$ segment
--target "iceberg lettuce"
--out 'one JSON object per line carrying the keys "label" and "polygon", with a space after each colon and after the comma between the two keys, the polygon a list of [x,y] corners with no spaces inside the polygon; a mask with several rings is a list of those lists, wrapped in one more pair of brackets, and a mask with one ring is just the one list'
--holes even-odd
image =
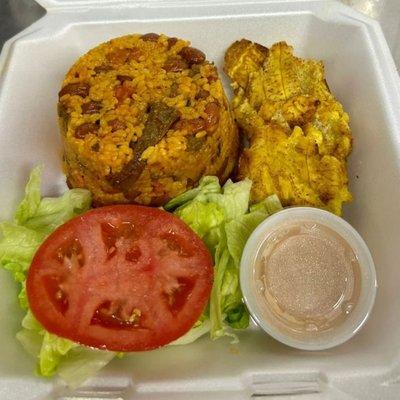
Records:
{"label": "iceberg lettuce", "polygon": [[246,241],[255,228],[267,217],[273,213],[282,209],[281,203],[275,194],[259,203],[249,206],[251,181],[247,179],[236,183],[229,180],[221,188],[216,177],[207,176],[201,179],[197,188],[190,190],[167,203],[165,209],[172,212],[192,228],[205,242],[214,258],[215,263],[214,272],[214,282],[210,299],[209,305],[199,321],[183,338],[178,340],[173,344],[186,344],[209,332],[212,339],[229,335],[234,341],[238,340],[233,330],[247,328],[249,323],[249,314],[242,299],[242,295],[239,283],[239,270],[241,257]]}
{"label": "iceberg lettuce", "polygon": [[22,322],[22,330],[18,332],[16,336],[27,352],[37,359],[37,373],[42,376],[51,376],[57,373],[63,378],[66,383],[73,387],[77,386],[90,376],[94,374],[114,357],[116,353],[87,348],[68,340],[49,333],[35,319],[30,311],[25,291],[26,275],[35,252],[48,235],[60,225],[77,215],[89,209],[91,205],[91,196],[89,191],[82,189],[73,189],[66,192],[59,198],[42,198],[40,189],[42,168],[37,166],[31,173],[25,191],[25,196],[17,208],[13,222],[6,222],[0,223],[0,265],[11,273],[14,279],[21,284],[21,290],[19,296],[20,306],[28,312]]}

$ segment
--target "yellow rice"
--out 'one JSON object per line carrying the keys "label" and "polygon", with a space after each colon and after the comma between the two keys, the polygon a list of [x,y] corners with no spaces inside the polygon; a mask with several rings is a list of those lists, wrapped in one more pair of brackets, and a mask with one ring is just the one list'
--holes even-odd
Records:
{"label": "yellow rice", "polygon": [[[68,185],[72,187],[83,187],[92,191],[96,204],[105,204],[133,202],[142,204],[161,205],[173,197],[194,186],[203,175],[217,175],[223,182],[229,176],[236,162],[238,143],[237,130],[215,66],[207,60],[192,62],[192,53],[197,54],[186,40],[171,39],[164,35],[143,35],[136,34],[116,38],[98,46],[79,58],[66,75],[59,98],[59,119],[64,145],[64,162]],[[149,107],[155,102],[160,102],[178,111],[179,117],[158,142],[146,148],[140,155],[140,161],[144,167],[139,177],[132,183],[129,197],[111,178],[121,173],[134,156],[136,143],[140,141],[149,116]]]}

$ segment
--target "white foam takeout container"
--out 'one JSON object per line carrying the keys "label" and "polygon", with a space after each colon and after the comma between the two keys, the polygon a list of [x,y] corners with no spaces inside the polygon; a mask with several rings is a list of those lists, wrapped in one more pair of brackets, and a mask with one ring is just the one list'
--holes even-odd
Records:
{"label": "white foam takeout container", "polygon": [[376,265],[379,288],[372,315],[360,333],[348,342],[336,348],[313,353],[290,348],[278,343],[256,327],[239,335],[241,343],[233,345],[224,339],[211,343],[207,337],[187,346],[173,346],[151,352],[135,354],[113,362],[96,377],[74,392],[70,392],[56,380],[44,380],[33,376],[34,362],[15,339],[22,315],[17,302],[17,287],[5,270],[0,272],[0,399],[126,399],[175,399],[246,399],[261,397],[272,399],[344,399],[398,399],[400,395],[400,230],[400,93],[397,73],[379,24],[338,3],[329,1],[265,1],[255,0],[181,1],[154,0],[146,2],[125,1],[41,0],[48,10],[48,15],[5,44],[0,61],[0,219],[8,218],[22,195],[25,181],[31,168],[38,163],[45,163],[44,191],[47,195],[58,194],[66,189],[61,168],[61,146],[56,117],[57,94],[64,74],[78,57],[94,46],[113,37],[134,32],[161,32],[191,40],[194,46],[205,51],[209,59],[214,60],[221,71],[224,51],[234,40],[245,37],[268,46],[283,39],[294,46],[296,55],[324,60],[329,86],[350,114],[354,140],[354,149],[349,161],[349,174],[354,201],[345,207],[345,218],[360,232],[370,249]]}

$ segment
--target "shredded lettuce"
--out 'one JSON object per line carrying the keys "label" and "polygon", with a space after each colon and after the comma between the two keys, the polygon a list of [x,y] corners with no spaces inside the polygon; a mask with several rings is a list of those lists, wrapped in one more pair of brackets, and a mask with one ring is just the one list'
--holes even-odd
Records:
{"label": "shredded lettuce", "polygon": [[70,189],[59,198],[41,198],[41,181],[42,167],[36,167],[31,173],[25,191],[25,196],[17,208],[13,222],[6,222],[0,223],[0,266],[9,271],[15,280],[21,284],[21,290],[19,296],[20,306],[28,312],[22,322],[22,329],[15,335],[27,352],[37,359],[37,374],[47,377],[58,373],[66,383],[73,387],[77,386],[90,376],[94,374],[114,357],[116,353],[91,349],[47,332],[34,317],[29,308],[25,290],[26,275],[35,252],[46,237],[60,225],[77,215],[89,209],[91,204],[91,196],[89,191],[82,189]]}
{"label": "shredded lettuce", "polygon": [[174,213],[192,228],[205,242],[214,258],[215,263],[214,282],[210,299],[209,305],[195,326],[184,336],[172,344],[187,344],[209,332],[212,340],[225,336],[231,337],[233,342],[238,339],[233,330],[247,328],[249,323],[249,314],[242,299],[242,295],[239,283],[239,269],[241,256],[246,242],[251,233],[265,218],[273,213],[282,209],[281,203],[276,195],[270,196],[260,203],[249,206],[250,192],[252,183],[248,179],[235,183],[229,180],[221,188],[217,177],[208,176],[201,179],[197,188],[190,190],[167,203],[165,209]]}

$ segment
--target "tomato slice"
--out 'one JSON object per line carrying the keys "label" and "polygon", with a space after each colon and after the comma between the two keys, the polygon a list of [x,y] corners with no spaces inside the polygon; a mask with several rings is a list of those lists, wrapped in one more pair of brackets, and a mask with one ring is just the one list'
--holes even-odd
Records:
{"label": "tomato slice", "polygon": [[213,273],[213,263],[211,255],[202,241],[189,227],[176,217],[159,209],[133,205],[118,205],[94,209],[71,220],[54,231],[40,247],[35,255],[29,270],[26,287],[30,307],[37,320],[50,332],[88,346],[116,351],[139,351],[153,349],[164,345],[180,337],[190,329],[204,310],[211,292]]}

